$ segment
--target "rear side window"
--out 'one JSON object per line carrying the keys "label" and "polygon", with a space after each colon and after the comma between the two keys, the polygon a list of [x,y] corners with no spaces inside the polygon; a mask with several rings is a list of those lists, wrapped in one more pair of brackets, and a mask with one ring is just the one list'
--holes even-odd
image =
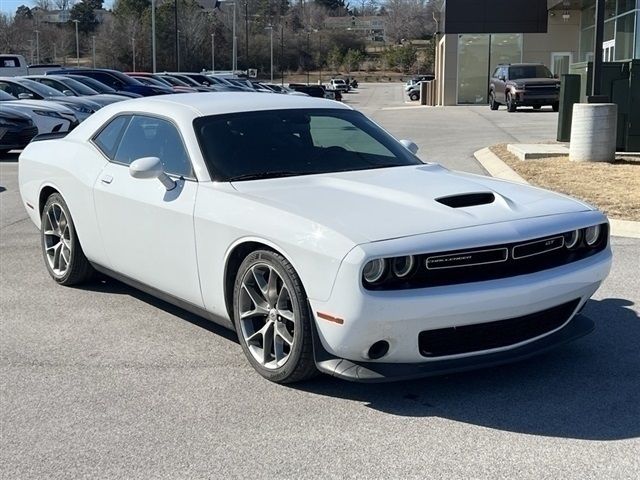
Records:
{"label": "rear side window", "polygon": [[107,126],[103,128],[99,134],[94,138],[94,142],[99,149],[110,159],[113,160],[115,156],[119,143],[123,133],[131,118],[130,116],[119,116],[111,121]]}

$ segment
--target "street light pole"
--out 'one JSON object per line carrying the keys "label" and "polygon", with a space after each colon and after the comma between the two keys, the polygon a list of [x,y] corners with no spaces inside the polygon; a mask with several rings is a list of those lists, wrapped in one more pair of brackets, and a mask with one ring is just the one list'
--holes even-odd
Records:
{"label": "street light pole", "polygon": [[307,31],[307,39],[306,60],[306,69],[307,81],[307,85],[309,85],[310,77],[309,67],[310,51],[310,31]]}
{"label": "street light pole", "polygon": [[274,80],[274,72],[273,51],[273,28],[270,24],[270,80],[272,84]]}
{"label": "street light pole", "polygon": [[233,72],[237,71],[237,47],[236,24],[236,4],[237,3],[233,2],[233,29],[232,34],[233,38],[232,45],[232,66]]}
{"label": "street light pole", "polygon": [[152,72],[156,74],[156,29],[155,8],[155,4],[156,0],[151,0],[151,15],[152,37]]}
{"label": "street light pole", "polygon": [[174,14],[175,26],[175,47],[176,67],[176,71],[179,72],[180,70],[179,44],[179,37],[178,14],[178,0],[174,0],[175,2],[175,10]]}
{"label": "street light pole", "polygon": [[78,29],[79,19],[78,21],[77,19],[72,21],[75,23],[76,48],[76,54],[77,66],[79,66],[79,38]]}
{"label": "street light pole", "polygon": [[248,9],[248,0],[245,0],[245,63],[244,61],[248,76],[248,71],[250,66],[249,59],[249,32]]}
{"label": "street light pole", "polygon": [[281,55],[280,59],[281,77],[281,85],[284,86],[284,24],[281,24]]}
{"label": "street light pole", "polygon": [[211,49],[212,69],[212,73],[215,73],[215,42],[214,37],[215,39],[215,35],[213,32],[211,35]]}
{"label": "street light pole", "polygon": [[95,35],[92,35],[92,65],[94,69],[96,66],[95,44]]}
{"label": "street light pole", "polygon": [[35,30],[36,38],[36,63],[40,64],[40,59],[39,40],[39,30]]}
{"label": "street light pole", "polygon": [[135,41],[135,37],[133,37],[131,38],[132,44],[132,71],[135,72],[136,70],[136,62]]}

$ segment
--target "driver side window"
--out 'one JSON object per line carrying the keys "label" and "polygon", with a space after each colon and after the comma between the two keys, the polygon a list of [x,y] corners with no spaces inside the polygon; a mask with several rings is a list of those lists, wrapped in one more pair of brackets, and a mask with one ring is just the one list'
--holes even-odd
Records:
{"label": "driver side window", "polygon": [[171,122],[158,118],[139,115],[134,115],[126,128],[115,154],[114,161],[128,166],[135,160],[145,157],[157,157],[161,160],[164,170],[168,174],[192,178],[193,174],[191,163],[178,130]]}

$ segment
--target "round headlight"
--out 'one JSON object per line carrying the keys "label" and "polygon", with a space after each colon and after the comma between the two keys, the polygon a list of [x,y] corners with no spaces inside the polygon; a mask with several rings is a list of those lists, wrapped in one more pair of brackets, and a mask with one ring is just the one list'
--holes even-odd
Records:
{"label": "round headlight", "polygon": [[386,262],[384,259],[376,259],[370,261],[364,266],[363,273],[364,280],[368,283],[372,284],[378,282],[383,276],[385,272]]}
{"label": "round headlight", "polygon": [[402,257],[398,257],[393,259],[392,264],[392,269],[395,276],[399,278],[403,278],[407,276],[412,270],[414,266],[415,261],[413,256],[404,256]]}
{"label": "round headlight", "polygon": [[568,249],[572,249],[574,248],[578,245],[580,238],[580,230],[576,230],[565,234],[565,245]]}
{"label": "round headlight", "polygon": [[585,229],[585,240],[588,246],[594,246],[599,239],[601,229],[599,224],[595,226],[589,227]]}

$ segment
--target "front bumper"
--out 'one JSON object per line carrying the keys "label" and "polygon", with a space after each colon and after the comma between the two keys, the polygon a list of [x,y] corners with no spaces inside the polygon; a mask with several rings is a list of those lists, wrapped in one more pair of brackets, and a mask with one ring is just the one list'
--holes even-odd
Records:
{"label": "front bumper", "polygon": [[586,316],[578,314],[562,328],[553,333],[510,350],[490,353],[479,356],[475,356],[418,363],[387,363],[352,361],[335,357],[324,349],[316,334],[314,340],[314,348],[317,368],[323,373],[346,380],[369,383],[405,380],[431,376],[448,374],[500,365],[526,359],[566,343],[570,342],[590,333],[594,328],[594,322]]}
{"label": "front bumper", "polygon": [[559,102],[559,92],[549,93],[541,93],[529,92],[525,91],[523,92],[516,92],[515,96],[516,104],[520,106],[552,105]]}

